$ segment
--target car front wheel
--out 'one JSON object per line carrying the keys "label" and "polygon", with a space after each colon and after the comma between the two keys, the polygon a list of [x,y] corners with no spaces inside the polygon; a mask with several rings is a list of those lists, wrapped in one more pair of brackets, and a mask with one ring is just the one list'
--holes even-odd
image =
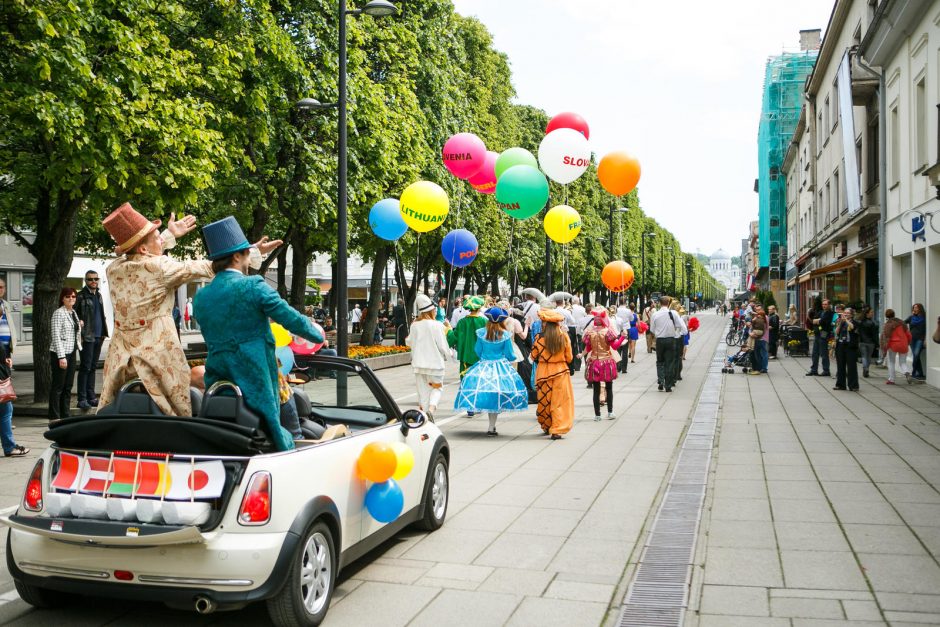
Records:
{"label": "car front wheel", "polygon": [[442,526],[446,515],[449,498],[449,484],[448,463],[444,453],[438,453],[435,459],[431,476],[427,486],[424,499],[425,503],[424,517],[416,524],[419,528],[429,531],[434,531]]}
{"label": "car front wheel", "polygon": [[301,542],[291,563],[291,570],[284,588],[274,597],[267,601],[268,612],[274,624],[280,627],[310,627],[320,625],[327,613],[335,585],[338,562],[332,532],[324,522],[318,521],[309,527]]}

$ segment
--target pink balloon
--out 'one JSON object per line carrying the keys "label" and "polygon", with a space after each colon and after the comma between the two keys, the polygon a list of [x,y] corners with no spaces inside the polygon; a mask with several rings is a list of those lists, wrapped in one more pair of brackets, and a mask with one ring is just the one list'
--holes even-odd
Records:
{"label": "pink balloon", "polygon": [[482,140],[472,133],[459,133],[448,139],[443,148],[442,155],[445,167],[455,176],[460,179],[467,179],[474,175],[483,167],[486,156],[486,147]]}
{"label": "pink balloon", "polygon": [[[292,341],[289,345],[292,352],[296,355],[311,355],[317,352],[322,348],[324,343],[314,343],[309,341],[304,338],[297,337],[293,337]],[[312,326],[325,338],[325,333],[322,327],[317,323],[313,322]]]}
{"label": "pink balloon", "polygon": [[495,171],[496,160],[500,154],[492,151],[487,151],[486,154],[483,167],[475,174],[467,180],[476,192],[487,194],[494,194],[496,190],[497,177]]}

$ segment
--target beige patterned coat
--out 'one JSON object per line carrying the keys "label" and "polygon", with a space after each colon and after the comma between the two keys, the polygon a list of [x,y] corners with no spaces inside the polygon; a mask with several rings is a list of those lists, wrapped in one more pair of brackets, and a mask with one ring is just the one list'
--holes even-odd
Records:
{"label": "beige patterned coat", "polygon": [[[190,372],[177,333],[172,315],[175,289],[196,279],[214,277],[210,261],[176,261],[164,255],[139,255],[121,256],[109,265],[106,271],[114,312],[115,325],[104,367],[104,381],[98,409],[112,402],[123,384],[134,378],[140,378],[149,394],[165,415],[192,416],[189,392]],[[168,232],[162,235],[168,248],[176,242]]]}

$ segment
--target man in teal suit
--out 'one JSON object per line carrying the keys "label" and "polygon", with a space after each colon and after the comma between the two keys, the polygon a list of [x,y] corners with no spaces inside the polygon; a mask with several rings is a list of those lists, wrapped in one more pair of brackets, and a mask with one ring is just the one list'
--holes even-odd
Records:
{"label": "man in teal suit", "polygon": [[197,292],[194,301],[194,314],[200,325],[208,350],[206,361],[205,383],[207,388],[220,380],[231,380],[241,389],[246,405],[262,417],[277,451],[293,449],[293,441],[290,433],[279,424],[280,406],[278,394],[278,370],[275,355],[275,341],[270,328],[270,319],[280,324],[292,333],[315,343],[323,342],[323,338],[306,317],[295,310],[270,287],[260,275],[248,276],[249,267],[261,257],[249,244],[235,218],[231,216],[202,228],[215,276],[211,283]]}

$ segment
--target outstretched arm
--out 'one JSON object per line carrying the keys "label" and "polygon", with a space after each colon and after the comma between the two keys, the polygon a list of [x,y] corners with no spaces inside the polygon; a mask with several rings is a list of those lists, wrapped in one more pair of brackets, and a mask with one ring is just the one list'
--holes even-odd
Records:
{"label": "outstretched arm", "polygon": [[311,323],[308,318],[295,310],[272,288],[265,283],[259,275],[255,288],[260,297],[262,307],[266,315],[292,333],[317,344],[324,340],[322,335]]}

